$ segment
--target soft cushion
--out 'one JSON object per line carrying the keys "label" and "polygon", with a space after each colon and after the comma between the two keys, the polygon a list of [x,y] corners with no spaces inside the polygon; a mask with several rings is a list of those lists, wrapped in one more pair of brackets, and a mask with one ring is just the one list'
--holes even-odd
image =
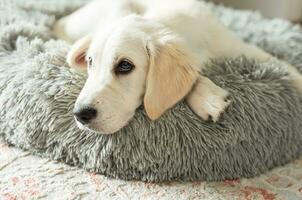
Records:
{"label": "soft cushion", "polygon": [[[139,108],[134,118],[127,127],[112,135],[103,135],[79,130],[72,115],[74,103],[85,81],[86,75],[74,71],[66,65],[65,56],[70,46],[66,42],[54,39],[51,35],[51,27],[56,19],[71,12],[86,1],[70,1],[54,0],[50,1],[36,0],[10,0],[2,9],[0,27],[0,135],[7,142],[36,154],[58,160],[109,176],[124,179],[135,179],[147,181],[186,180],[220,180],[255,176],[277,166],[282,165],[300,156],[302,152],[302,97],[295,91],[283,69],[284,65],[277,60],[262,64],[240,57],[233,60],[216,60],[208,64],[206,75],[217,84],[230,92],[232,103],[218,123],[205,122],[195,115],[185,103],[181,102],[154,123],[148,119],[143,108]],[[301,70],[302,66],[302,29],[283,20],[268,20],[255,13],[238,11],[210,4],[211,8],[229,28],[246,41],[257,45],[274,55],[289,62]]]}

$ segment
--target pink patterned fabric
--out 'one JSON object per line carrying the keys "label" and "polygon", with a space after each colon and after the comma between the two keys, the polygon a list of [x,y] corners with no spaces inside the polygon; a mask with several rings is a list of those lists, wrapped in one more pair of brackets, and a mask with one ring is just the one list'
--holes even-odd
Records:
{"label": "pink patterned fabric", "polygon": [[7,146],[4,142],[0,141],[0,200],[7,200],[58,199],[155,199],[210,199],[251,200],[255,199],[270,200],[297,200],[302,199],[302,159],[293,162],[283,167],[275,169],[268,173],[252,179],[246,179],[218,182],[195,182],[185,183],[181,182],[163,183],[158,184],[135,181],[126,181],[110,179],[103,176],[87,172],[83,170],[50,160],[31,155],[16,148]]}

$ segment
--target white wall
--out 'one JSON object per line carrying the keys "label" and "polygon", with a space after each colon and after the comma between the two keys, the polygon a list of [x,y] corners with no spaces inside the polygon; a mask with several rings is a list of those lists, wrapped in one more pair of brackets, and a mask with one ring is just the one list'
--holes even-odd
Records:
{"label": "white wall", "polygon": [[245,9],[260,10],[262,14],[268,17],[280,17],[288,19],[294,21],[301,21],[302,19],[302,0],[212,0],[215,2],[223,3],[223,4],[237,8],[241,9]]}

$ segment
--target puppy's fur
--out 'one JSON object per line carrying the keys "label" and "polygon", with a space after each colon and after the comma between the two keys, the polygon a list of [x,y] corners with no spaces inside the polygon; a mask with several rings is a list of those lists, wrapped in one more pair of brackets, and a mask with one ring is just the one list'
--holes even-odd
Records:
{"label": "puppy's fur", "polygon": [[[68,55],[67,61],[72,68],[88,71],[88,79],[75,105],[76,110],[88,105],[94,107],[99,113],[93,121],[85,126],[78,122],[80,127],[107,134],[115,132],[127,124],[134,114],[136,108],[143,103],[148,116],[153,120],[157,119],[167,110],[184,98],[195,113],[205,120],[211,119],[216,122],[222,113],[228,106],[230,102],[226,100],[228,92],[214,84],[211,80],[201,75],[206,62],[213,58],[233,58],[242,55],[260,62],[265,62],[271,59],[271,55],[256,47],[245,43],[231,33],[210,11],[203,2],[195,0],[117,0],[113,1],[107,0],[95,0],[69,16],[61,19],[54,25],[54,31],[57,36],[70,42],[75,42]],[[127,75],[114,75],[114,68],[121,59],[128,59],[135,65],[135,69]],[[297,89],[302,91],[302,78],[295,68],[286,64],[291,78]],[[87,61],[88,57],[92,58],[92,66],[87,68]]]}

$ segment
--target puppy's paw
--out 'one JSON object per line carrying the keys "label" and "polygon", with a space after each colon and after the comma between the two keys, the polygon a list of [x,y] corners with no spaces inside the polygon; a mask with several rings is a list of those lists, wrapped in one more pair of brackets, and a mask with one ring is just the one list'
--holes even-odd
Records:
{"label": "puppy's paw", "polygon": [[224,95],[217,94],[217,96],[215,95],[207,99],[201,100],[205,102],[204,105],[200,104],[201,106],[198,111],[194,111],[198,114],[197,112],[199,112],[199,114],[204,120],[209,121],[217,122],[223,114],[230,104],[232,102],[226,97],[228,96],[224,97]]}
{"label": "puppy's paw", "polygon": [[229,97],[229,93],[225,90],[221,88],[216,85],[211,81],[208,79],[204,77],[202,77],[202,79],[198,81],[191,92],[187,97],[187,101],[192,110],[204,120],[209,121],[217,122],[231,102],[228,98]]}

